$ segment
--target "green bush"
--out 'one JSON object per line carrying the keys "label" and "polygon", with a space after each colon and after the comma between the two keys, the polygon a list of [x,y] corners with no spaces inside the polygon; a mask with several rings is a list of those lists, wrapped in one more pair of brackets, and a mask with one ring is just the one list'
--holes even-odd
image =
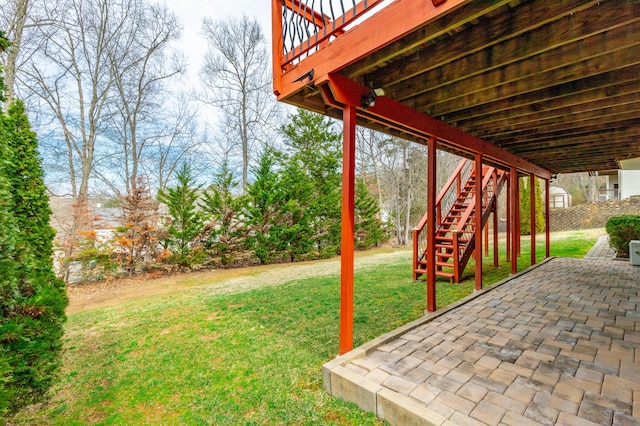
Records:
{"label": "green bush", "polygon": [[623,215],[610,218],[606,225],[606,230],[609,235],[610,244],[616,251],[619,257],[629,257],[629,242],[632,240],[640,240],[640,215]]}

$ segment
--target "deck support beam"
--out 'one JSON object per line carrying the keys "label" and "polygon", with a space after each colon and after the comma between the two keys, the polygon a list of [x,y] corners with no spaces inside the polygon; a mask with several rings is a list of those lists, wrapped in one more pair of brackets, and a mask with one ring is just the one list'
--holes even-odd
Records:
{"label": "deck support beam", "polygon": [[435,238],[437,217],[436,212],[436,157],[437,139],[434,137],[429,137],[427,143],[427,151],[428,169],[427,184],[428,186],[427,197],[427,267],[426,288],[427,286],[426,296],[427,300],[426,307],[427,312],[434,312],[436,308],[436,242]]}
{"label": "deck support beam", "polygon": [[536,265],[536,197],[536,193],[537,187],[536,178],[534,174],[530,174],[529,178],[530,196],[530,228],[531,250],[530,257],[531,255],[531,265]]}
{"label": "deck support beam", "polygon": [[482,236],[483,232],[482,221],[482,197],[483,199],[482,186],[483,177],[482,170],[482,159],[483,157],[481,153],[475,153],[475,172],[476,176],[475,185],[475,213],[474,217],[475,227],[475,271],[475,290],[482,290]]}
{"label": "deck support beam", "polygon": [[[493,247],[494,265],[495,269],[499,267],[498,239],[498,194],[499,193],[495,192],[493,207]],[[494,188],[497,188],[498,183],[498,179],[497,172],[494,172],[493,182]]]}
{"label": "deck support beam", "polygon": [[550,179],[545,179],[545,234],[546,238],[545,243],[545,257],[550,257],[550,214],[549,210],[550,206],[550,197],[549,193],[550,187]]}
{"label": "deck support beam", "polygon": [[354,209],[355,187],[355,155],[356,133],[356,107],[352,105],[345,105],[343,111],[343,154],[342,177],[341,255],[340,326],[339,353],[343,354],[353,349],[353,333],[354,281]]}
{"label": "deck support beam", "polygon": [[519,209],[518,202],[518,192],[519,188],[518,181],[518,174],[516,169],[512,166],[510,173],[510,211],[511,215],[510,222],[511,250],[511,273],[514,274],[517,272],[517,261],[519,233],[518,226],[516,225],[518,221],[517,218]]}

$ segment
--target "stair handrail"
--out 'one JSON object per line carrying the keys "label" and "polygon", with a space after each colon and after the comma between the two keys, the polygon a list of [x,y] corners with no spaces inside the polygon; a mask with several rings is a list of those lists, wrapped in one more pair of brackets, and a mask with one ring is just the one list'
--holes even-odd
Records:
{"label": "stair handrail", "polygon": [[[464,175],[470,175],[471,167],[464,167],[472,163],[469,159],[462,158],[458,165],[438,194],[436,198],[436,229],[442,224],[442,211],[443,209],[442,202],[446,195],[452,192],[450,190],[456,182],[455,196],[451,202],[445,208],[447,212],[461,191],[462,182],[469,177]],[[417,270],[419,258],[423,256],[426,248],[426,239],[420,237],[427,223],[428,218],[428,214],[425,214],[416,227],[412,229],[413,247],[413,262],[414,270]]]}
{"label": "stair handrail", "polygon": [[[475,208],[476,198],[477,194],[474,194],[469,204],[462,215],[460,220],[457,224],[456,229],[457,233],[456,236],[459,236],[460,233],[463,233],[468,221],[470,216]],[[481,194],[483,194],[486,187],[491,179],[495,169],[495,167],[489,167],[486,171],[481,184]]]}
{"label": "stair handrail", "polygon": [[[438,212],[438,206],[441,205],[442,200],[446,194],[452,186],[454,182],[458,181],[457,192],[459,193],[460,184],[462,176],[463,167],[470,161],[464,158],[463,158],[447,181],[436,198],[436,208],[438,220],[436,224],[441,225],[441,212]],[[426,213],[414,229],[421,231],[426,225],[428,216]]]}

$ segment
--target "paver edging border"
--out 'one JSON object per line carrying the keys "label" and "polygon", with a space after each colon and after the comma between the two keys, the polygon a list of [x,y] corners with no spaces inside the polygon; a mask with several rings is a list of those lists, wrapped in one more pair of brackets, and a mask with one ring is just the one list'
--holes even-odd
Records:
{"label": "paver edging border", "polygon": [[[397,404],[397,414],[401,417],[407,416],[415,418],[415,402],[403,395],[394,392],[347,369],[345,365],[359,358],[366,356],[385,344],[412,330],[456,309],[470,301],[487,293],[539,267],[556,258],[550,257],[515,274],[511,275],[489,287],[477,291],[433,313],[427,313],[423,316],[382,335],[322,365],[323,387],[328,394],[355,403],[361,408],[366,411],[375,413],[379,418],[385,418],[385,414],[381,410],[381,406],[377,397],[379,393],[386,395],[387,400],[390,396],[390,392],[396,394],[393,398]],[[365,389],[366,396],[348,394],[350,389],[359,388]],[[440,424],[428,422],[426,424]]]}

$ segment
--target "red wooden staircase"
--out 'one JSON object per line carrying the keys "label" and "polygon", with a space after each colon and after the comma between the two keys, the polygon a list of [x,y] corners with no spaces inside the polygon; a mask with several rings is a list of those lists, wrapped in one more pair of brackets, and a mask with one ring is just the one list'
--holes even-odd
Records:
{"label": "red wooden staircase", "polygon": [[[474,188],[477,177],[475,167],[472,161],[463,159],[436,198],[436,221],[435,249],[436,257],[436,275],[446,277],[452,282],[458,283],[475,247],[475,192]],[[481,175],[482,181],[482,226],[484,227],[491,213],[496,210],[498,196],[506,178],[506,172],[490,166],[483,166]],[[423,274],[427,273],[427,234],[426,230],[427,218],[426,213],[413,232],[413,250],[414,254],[413,269],[413,275],[416,280]]]}

